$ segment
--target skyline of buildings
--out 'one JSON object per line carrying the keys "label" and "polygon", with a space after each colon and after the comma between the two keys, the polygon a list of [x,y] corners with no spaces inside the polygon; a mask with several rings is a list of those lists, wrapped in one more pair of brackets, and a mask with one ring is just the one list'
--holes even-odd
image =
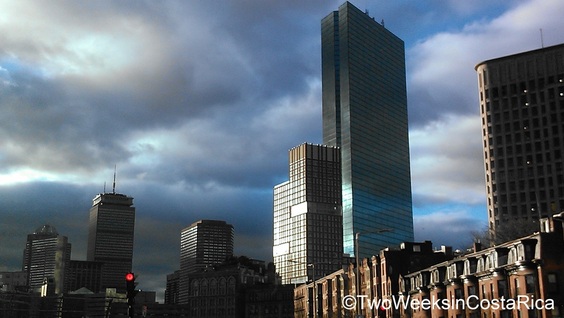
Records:
{"label": "skyline of buildings", "polygon": [[510,55],[489,60],[477,64],[475,68],[478,79],[482,131],[488,218],[490,232],[495,237],[498,228],[513,220],[537,221],[542,217],[550,216],[564,210],[564,170],[562,156],[564,146],[564,44],[534,50]]}
{"label": "skyline of buildings", "polygon": [[132,270],[135,218],[135,208],[133,205],[133,198],[123,194],[115,193],[115,187],[113,193],[107,193],[99,194],[93,199],[89,217],[87,257],[87,261],[103,262],[100,287],[104,290],[106,288],[116,288],[119,290],[125,290],[124,275]]}
{"label": "skyline of buildings", "polygon": [[[323,144],[341,148],[342,176],[343,242],[344,253],[355,255],[355,235],[360,232],[359,255],[368,256],[382,248],[414,240],[409,149],[405,57],[403,41],[348,1],[321,20]],[[373,234],[377,229],[391,229],[385,233]]]}
{"label": "skyline of buildings", "polygon": [[[343,219],[337,217],[339,209],[338,198],[340,195],[343,200],[343,193],[350,193],[352,200],[350,205],[353,206],[355,194],[360,193],[365,194],[365,193],[352,187],[347,188],[342,192],[338,190],[340,185],[345,184],[344,180],[337,181],[344,175],[342,171],[338,171],[336,164],[343,159],[340,152],[340,148],[335,148],[328,146],[303,144],[294,148],[289,151],[289,167],[290,165],[289,174],[290,180],[281,184],[276,186],[274,192],[274,240],[273,255],[276,263],[276,257],[279,257],[277,270],[288,274],[288,276],[293,275],[289,279],[288,283],[299,283],[317,279],[319,273],[325,273],[335,264],[334,259],[342,260],[342,258],[336,255],[333,251],[343,252],[342,240],[343,236],[338,234],[339,230],[343,231],[343,228],[337,225],[339,221],[343,222]],[[210,220],[202,220],[192,224],[181,231],[181,246],[180,253],[181,257],[180,266],[180,289],[188,292],[188,296],[198,296],[191,294],[193,290],[197,295],[206,291],[208,298],[215,298],[215,293],[221,291],[221,284],[216,284],[216,288],[212,287],[213,274],[205,273],[205,268],[210,268],[214,265],[226,259],[220,256],[229,255],[229,249],[233,255],[233,227],[224,221]],[[357,136],[364,137],[363,134],[355,135],[359,132],[354,132],[356,126],[353,122],[351,118],[356,117],[362,125],[363,121],[359,119],[366,120],[371,117],[364,113],[365,108],[358,109],[351,107],[348,109],[354,99],[350,96],[355,96],[363,103],[362,93],[355,92],[355,89],[350,90],[341,90],[342,82],[350,81],[354,83],[354,76],[345,76],[342,71],[333,69],[335,76],[335,83],[339,83],[339,88],[335,95],[339,97],[335,107],[325,113],[325,102],[324,105],[324,137],[325,135],[326,122],[325,117],[326,113],[330,119],[334,114],[335,125],[327,128],[329,132],[333,127],[336,131],[334,141],[340,145],[347,143],[346,139],[357,139],[350,136]],[[90,257],[92,251],[98,251],[97,250],[98,243],[90,244],[92,232],[96,238],[99,234],[103,232],[103,228],[98,221],[100,221],[106,217],[100,211],[107,210],[114,214],[116,208],[113,204],[123,207],[118,209],[122,212],[127,211],[132,212],[124,207],[129,207],[133,209],[133,222],[135,215],[135,209],[133,206],[133,198],[118,194],[113,193],[109,194],[106,193],[96,196],[93,201],[93,206],[90,213],[91,215],[89,230],[88,257],[96,268],[98,263],[102,261],[102,256],[98,255],[98,260],[94,262],[95,256]],[[350,169],[350,177],[348,185],[356,184],[355,172],[362,172],[368,174],[371,163],[369,157],[365,157],[357,158],[353,156],[353,150],[357,151],[350,142],[349,148],[351,165],[346,167]],[[399,284],[400,273],[397,270],[398,266],[393,266],[394,270],[396,270],[393,274],[389,273],[384,276],[380,279],[382,286],[381,297],[393,296],[398,291],[393,287]],[[360,14],[364,15],[369,18],[367,14],[361,12],[348,3],[332,14],[333,22],[340,21],[340,19],[349,14],[355,15]],[[366,230],[355,230],[353,226],[357,224],[353,221],[359,216],[353,213],[351,216],[352,227],[351,234],[359,233],[364,233],[368,234],[371,231],[384,228],[390,228],[385,223],[383,227],[378,227],[370,221],[362,224],[366,226]],[[406,185],[401,182],[406,180],[404,179],[406,171],[401,169],[402,166],[396,170],[391,168],[385,163],[384,167],[388,172],[399,173],[395,175],[399,180],[394,179],[399,184],[391,183],[386,185],[396,191],[399,189],[394,186]],[[488,65],[488,71],[483,73],[483,78],[485,87],[492,84],[492,87],[484,88],[484,96],[489,96],[488,93],[494,96],[495,88],[492,83],[492,77],[491,65]],[[198,282],[193,285],[191,283],[182,285],[182,273],[189,273],[193,271],[198,272],[202,275],[192,282]],[[206,306],[202,306],[201,312],[205,312],[219,308],[225,309],[224,312],[235,311],[235,307],[230,305],[221,307],[216,305],[216,303],[208,302]],[[343,58],[341,48],[343,40],[342,34],[350,34],[340,30],[338,36],[333,38],[333,44],[338,43],[339,49],[333,52],[336,57]],[[380,256],[394,254],[394,252],[389,250],[381,251],[368,246],[363,240],[361,247],[373,255],[379,251]],[[417,244],[408,244],[414,239],[408,240],[401,240],[397,245],[392,245],[392,248],[400,244],[400,250],[404,250],[406,246],[411,248],[415,252],[420,252],[423,245],[420,246],[418,251],[415,251]],[[525,107],[531,106],[528,101],[536,101],[536,98],[542,99],[544,95],[539,94],[538,96],[532,94],[521,98],[517,97],[516,101],[525,101]],[[190,263],[192,259],[188,255],[198,255],[198,243],[208,244],[202,248],[202,258],[200,262],[196,261],[196,265]],[[523,91],[526,94],[530,93],[529,85],[540,86],[540,80],[526,82]],[[227,284],[229,278],[227,276],[225,287],[229,294],[233,296],[236,288],[236,284]],[[210,235],[203,237],[199,237],[199,226],[205,223],[211,226],[206,230],[202,230],[201,233],[207,233]],[[392,268],[386,263],[380,262],[381,270],[387,272],[391,272]],[[497,254],[491,253],[481,261],[487,261],[491,254],[492,256],[491,260],[497,262]],[[563,94],[558,83],[553,88],[554,93]],[[403,122],[398,125],[390,124],[397,128],[405,129],[407,135],[407,121],[404,128]],[[230,235],[228,229],[216,230],[216,225],[218,228],[220,224],[231,228]],[[394,228],[394,232],[382,234],[382,236],[395,236],[398,231]],[[288,240],[276,243],[277,234]],[[402,220],[403,215],[401,214],[386,215],[391,219],[397,216]],[[366,283],[367,275],[360,278],[365,287],[371,283]],[[123,284],[123,272],[119,272],[119,284]],[[402,147],[398,147],[400,154],[406,154],[409,166],[409,152],[405,153],[401,152]],[[544,132],[539,130],[539,134],[542,140],[546,142]],[[538,200],[541,192],[537,192],[535,188],[534,193],[534,198]],[[131,240],[131,254],[133,251],[133,230],[131,230]],[[379,153],[378,164],[383,163],[382,153]],[[520,125],[525,122],[523,118],[519,117],[519,121],[514,121]],[[551,152],[549,156],[556,158],[559,152]],[[374,267],[375,274],[379,270],[377,264],[369,264]],[[316,293],[315,297],[319,297],[317,287],[313,287],[313,293]],[[408,263],[402,264],[403,259],[395,260],[396,264],[406,265]],[[561,122],[562,116],[556,118],[556,123],[560,123],[560,127],[562,127]],[[401,206],[407,202],[404,200],[398,200],[397,203]],[[415,280],[421,278],[414,275],[412,278],[409,274],[407,278]],[[390,160],[397,164],[397,157],[391,156]],[[503,96],[503,87],[504,86],[500,86],[498,93]],[[107,255],[117,252],[108,249],[105,253]],[[296,243],[297,250],[292,250],[291,243]],[[459,270],[461,266],[459,264],[453,267],[454,271]],[[359,72],[360,76],[368,76],[366,69],[363,73]],[[406,199],[406,193],[399,191],[396,194],[403,193],[402,199]],[[513,84],[504,84],[510,91]],[[429,248],[425,248],[426,252],[433,254],[433,251]],[[342,122],[343,118],[351,119],[351,122]],[[520,280],[521,284],[528,284],[528,280]],[[411,219],[411,234],[413,237],[413,223]],[[543,207],[538,201],[535,203],[536,207]],[[124,246],[129,247],[127,239],[122,237],[126,243]],[[536,170],[530,169],[533,173],[540,171],[538,166]],[[354,23],[355,19],[350,19],[346,23]],[[364,267],[369,267],[368,263],[359,264]],[[545,95],[550,98],[550,88]],[[361,200],[360,206],[369,202]],[[132,254],[129,263],[129,272],[131,269],[131,264]],[[346,14],[342,14],[341,8],[345,8]],[[493,136],[487,139],[493,144]],[[558,63],[563,63],[560,54],[560,60],[556,59]],[[404,80],[405,85],[405,66],[403,66]],[[562,103],[558,104],[554,103],[555,107],[560,107]],[[348,94],[349,99],[340,97]],[[409,192],[409,200],[411,205],[411,192]],[[407,176],[409,181],[409,167],[408,165]],[[355,112],[360,112],[363,116],[358,116]],[[476,270],[465,273],[471,275]],[[534,113],[534,108],[531,107],[530,113]],[[486,97],[486,109],[488,109],[488,102]],[[339,61],[335,65],[340,65],[344,64]],[[499,164],[498,156],[494,161]],[[344,67],[350,71],[353,67]],[[550,76],[547,76],[547,82],[550,82]],[[525,126],[524,130],[529,130],[529,126]],[[125,223],[125,228],[129,227],[129,223]],[[552,276],[552,278],[558,280],[558,276]],[[398,71],[393,66],[391,71]],[[383,128],[388,129],[387,125],[383,124]],[[546,208],[547,211],[552,209],[552,204],[550,204],[550,209]],[[316,306],[323,306],[319,301]],[[539,119],[534,117],[530,120],[534,123],[534,119]],[[111,275],[118,277],[117,272]],[[546,120],[554,120],[553,116]],[[282,283],[286,279],[282,275]],[[404,292],[412,291],[404,288]],[[372,180],[378,179],[371,175]],[[531,212],[533,208],[529,208],[530,204],[527,207]],[[404,140],[400,138],[399,145]],[[492,288],[493,284],[485,286]],[[341,133],[348,129],[350,132]],[[110,227],[109,222],[104,226]],[[380,240],[373,239],[372,243]],[[495,97],[491,98],[495,104]],[[527,113],[523,111],[519,116]],[[289,219],[296,216],[296,219],[292,220]],[[365,126],[360,125],[360,127],[368,127],[371,125]],[[515,84],[518,89],[522,87]],[[537,58],[534,63],[539,63]],[[535,133],[534,126],[531,130]],[[358,163],[363,168],[358,168]],[[388,119],[390,116],[382,116]],[[531,158],[539,158],[538,155]],[[111,226],[117,226],[113,222]],[[322,267],[328,264],[332,266]],[[524,268],[529,271],[532,268]],[[523,136],[527,137],[526,131]],[[354,56],[355,52],[353,49],[352,53]],[[554,142],[556,137],[552,136]],[[411,207],[409,210],[411,218]],[[553,214],[546,212],[549,216]],[[363,259],[365,255],[361,252]],[[382,115],[389,115],[388,112]],[[494,268],[491,265],[488,269]],[[107,283],[108,286],[114,283]],[[197,298],[193,301],[200,301]],[[485,120],[490,120],[487,116]],[[341,166],[345,168],[345,163]],[[365,240],[369,242],[369,237]],[[422,280],[425,275],[421,275]],[[235,278],[233,278],[232,282],[235,282]],[[423,285],[418,285],[417,289]],[[333,25],[334,29],[338,26]],[[516,143],[515,147],[520,146]],[[541,213],[540,209],[536,212]],[[538,69],[537,72],[532,72],[539,74]],[[282,221],[283,217],[287,219]],[[531,261],[531,264],[537,264]],[[372,295],[378,295],[377,292]],[[299,201],[304,199],[305,196],[305,201]],[[130,199],[129,203],[125,202]],[[323,20],[330,19],[328,17]],[[338,50],[339,54],[335,54]],[[365,64],[362,68],[366,68]],[[408,144],[404,145],[408,148]],[[495,147],[487,147],[489,149]],[[529,160],[526,164],[530,164]],[[307,167],[311,167],[310,171]],[[97,242],[94,238],[93,242]],[[104,245],[100,242],[100,246]],[[97,254],[94,252],[92,256]],[[481,254],[479,257],[485,256]],[[462,266],[466,266],[465,262]],[[315,281],[312,285],[316,285]],[[516,161],[520,160],[517,157]],[[489,63],[489,61],[482,63]],[[399,66],[392,63],[392,65]],[[124,199],[120,196],[126,197]],[[92,226],[93,223],[97,225]],[[233,287],[231,290],[227,289]],[[540,276],[544,275],[539,273]],[[541,107],[541,113],[543,108]],[[556,131],[559,131],[557,127]],[[496,154],[498,153],[496,148]],[[492,186],[492,189],[496,188]],[[305,288],[308,288],[306,284]],[[542,61],[540,63],[546,62]],[[496,202],[496,200],[491,201]],[[385,291],[390,290],[390,292]]]}
{"label": "skyline of buildings", "polygon": [[304,143],[289,150],[288,154],[289,166],[289,180],[274,187],[273,204],[274,208],[273,229],[273,257],[276,270],[280,276],[283,284],[304,283],[338,269],[341,267],[343,251],[342,238],[341,181],[340,152],[338,148]]}

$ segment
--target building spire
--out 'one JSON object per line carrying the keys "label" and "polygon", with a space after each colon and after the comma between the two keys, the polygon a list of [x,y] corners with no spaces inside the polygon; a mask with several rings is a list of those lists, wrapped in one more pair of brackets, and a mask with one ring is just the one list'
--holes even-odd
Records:
{"label": "building spire", "polygon": [[113,194],[117,193],[115,192],[116,184],[116,173],[117,167],[118,166],[114,165],[114,170],[113,183],[112,194]]}

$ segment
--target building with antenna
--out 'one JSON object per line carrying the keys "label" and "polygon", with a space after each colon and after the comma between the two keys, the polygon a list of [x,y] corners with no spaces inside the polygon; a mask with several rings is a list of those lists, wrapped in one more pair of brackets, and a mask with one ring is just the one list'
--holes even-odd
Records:
{"label": "building with antenna", "polygon": [[134,237],[135,213],[135,208],[133,205],[133,198],[126,195],[115,192],[115,172],[112,193],[105,193],[99,194],[93,199],[92,208],[90,209],[88,242],[87,255],[87,261],[91,261],[102,262],[101,285],[102,292],[106,288],[116,288],[120,291],[125,289],[124,279],[124,275],[132,270],[132,264]]}
{"label": "building with antenna", "polygon": [[[564,210],[564,165],[563,161],[564,143],[564,44],[534,50],[480,62],[475,68],[478,76],[479,98],[482,126],[483,152],[485,167],[487,205],[490,232],[497,241],[505,225],[514,228],[537,222],[540,218],[551,216]],[[522,222],[520,226],[515,226],[517,221]],[[538,227],[533,225],[531,233]]]}

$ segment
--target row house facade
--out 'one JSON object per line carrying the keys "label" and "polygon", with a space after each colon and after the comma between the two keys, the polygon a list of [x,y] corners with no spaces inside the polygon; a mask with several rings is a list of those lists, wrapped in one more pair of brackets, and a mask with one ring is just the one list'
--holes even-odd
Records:
{"label": "row house facade", "polygon": [[434,317],[457,318],[461,317],[492,318],[516,317],[523,318],[555,318],[564,316],[564,264],[563,259],[564,243],[561,223],[550,218],[541,220],[542,231],[486,249],[475,248],[473,252],[448,261],[442,262],[414,272],[401,275],[398,282],[400,289],[395,297],[397,302],[405,304],[396,310],[399,317],[429,318]]}
{"label": "row house facade", "polygon": [[352,265],[348,270],[342,269],[308,284],[303,284],[294,288],[294,318],[320,317],[350,317],[347,310],[343,307],[343,299],[348,295],[354,295],[354,266]]}
{"label": "row house facade", "polygon": [[399,315],[390,308],[385,308],[374,304],[382,303],[384,299],[391,299],[391,295],[396,295],[399,291],[399,278],[402,273],[412,272],[453,257],[451,248],[444,247],[437,251],[433,250],[431,241],[423,242],[405,242],[399,245],[399,249],[383,249],[380,253],[369,258],[362,259],[357,276],[357,269],[355,265],[351,264],[342,269],[307,284],[303,284],[294,288],[294,317],[299,318],[316,317],[333,318],[362,316],[363,317],[393,317]]}

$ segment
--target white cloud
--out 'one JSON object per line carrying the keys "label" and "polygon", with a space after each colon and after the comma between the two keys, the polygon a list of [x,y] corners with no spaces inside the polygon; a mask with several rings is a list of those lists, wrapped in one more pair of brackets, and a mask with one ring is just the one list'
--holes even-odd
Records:
{"label": "white cloud", "polygon": [[6,50],[14,60],[41,70],[47,76],[77,75],[86,76],[107,76],[130,66],[144,52],[143,48],[158,38],[150,29],[129,26],[132,16],[119,15],[107,11],[101,14],[104,7],[53,2],[46,4],[24,1],[17,1],[7,5],[2,5],[3,17],[0,21],[0,28],[14,31],[5,33],[0,37],[7,48]]}
{"label": "white cloud", "polygon": [[412,177],[414,201],[422,202],[449,202],[473,204],[485,202],[483,178],[484,172],[481,146],[480,121],[478,116],[451,115],[445,117],[441,120],[432,122],[423,127],[410,130]]}
{"label": "white cloud", "polygon": [[439,32],[417,43],[408,51],[408,73],[410,116],[410,135],[414,204],[423,211],[427,205],[442,204],[485,204],[485,194],[481,131],[478,100],[477,79],[474,67],[479,62],[540,47],[539,27],[551,36],[545,37],[545,45],[560,43],[564,42],[564,33],[558,31],[564,27],[561,12],[564,12],[564,1],[517,1],[514,7],[491,20],[481,19],[471,21],[457,31]]}
{"label": "white cloud", "polygon": [[564,11],[564,1],[526,1],[490,21],[484,19],[473,21],[457,31],[440,32],[421,41],[408,50],[408,82],[410,90],[410,103],[411,111],[414,115],[411,119],[414,124],[418,124],[422,120],[435,120],[445,113],[474,113],[478,111],[477,94],[477,77],[474,69],[475,65],[482,61],[541,47],[539,28],[543,28],[545,36],[545,45],[552,45],[564,42],[564,33],[560,32],[564,24],[560,13]]}

